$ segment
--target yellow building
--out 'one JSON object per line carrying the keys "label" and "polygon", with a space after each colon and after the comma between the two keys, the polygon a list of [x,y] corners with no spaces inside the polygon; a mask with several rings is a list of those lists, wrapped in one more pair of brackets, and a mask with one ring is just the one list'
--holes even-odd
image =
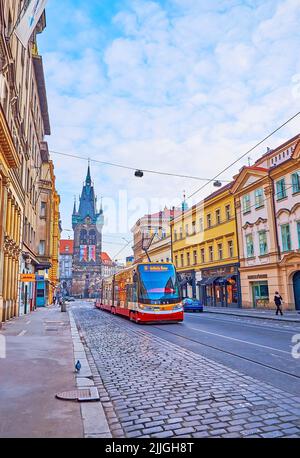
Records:
{"label": "yellow building", "polygon": [[237,236],[236,237],[236,228],[234,199],[231,193],[231,183],[215,192],[196,205],[184,212],[181,217],[177,217],[171,224],[172,256],[181,280],[185,297],[198,297],[207,305],[217,305],[224,306],[231,305],[241,306]]}
{"label": "yellow building", "polygon": [[60,224],[60,214],[59,209],[60,201],[60,197],[57,192],[55,186],[55,177],[53,173],[53,166],[52,161],[50,161],[52,166],[51,180],[52,182],[52,201],[51,210],[50,233],[50,259],[51,267],[49,271],[49,296],[48,300],[50,305],[53,301],[53,296],[57,287],[59,284],[59,249],[60,231],[61,233]]}
{"label": "yellow building", "polygon": [[20,248],[21,220],[24,203],[21,189],[17,177],[14,172],[16,168],[20,166],[20,161],[9,128],[3,109],[0,104],[0,328],[2,322],[18,314],[17,306],[18,290],[18,279]]}

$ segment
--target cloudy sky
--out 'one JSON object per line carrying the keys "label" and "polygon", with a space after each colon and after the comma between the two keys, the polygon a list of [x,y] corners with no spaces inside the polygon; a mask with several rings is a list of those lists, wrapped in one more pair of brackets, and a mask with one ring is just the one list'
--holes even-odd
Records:
{"label": "cloudy sky", "polygon": [[[299,58],[300,36],[300,15],[299,0],[163,0],[152,1],[134,0],[49,0],[47,8],[47,28],[39,38],[39,47],[44,59],[52,130],[52,136],[48,139],[51,150],[119,163],[137,168],[163,171],[210,178],[300,109],[300,62]],[[130,229],[136,219],[144,214],[181,201],[184,189],[188,196],[204,183],[193,179],[172,178],[146,173],[143,179],[134,178],[132,171],[92,163],[92,175],[98,197],[102,196],[106,220],[104,248],[112,257],[122,258],[131,253],[130,245],[117,256],[119,251],[131,237]],[[71,235],[71,216],[75,194],[79,195],[86,173],[87,161],[68,158],[53,154],[56,169],[57,185],[62,200],[61,212],[65,238]],[[299,118],[251,154],[252,161],[265,152],[267,147],[274,147],[300,131]],[[239,168],[249,162],[246,158],[221,177],[225,180],[231,178]],[[214,189],[209,185],[188,204],[198,201]]]}

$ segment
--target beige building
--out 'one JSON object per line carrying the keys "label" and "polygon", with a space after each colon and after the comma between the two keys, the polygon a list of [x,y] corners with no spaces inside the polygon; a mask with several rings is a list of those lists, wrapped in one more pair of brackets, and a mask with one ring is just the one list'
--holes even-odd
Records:
{"label": "beige building", "polygon": [[[162,231],[158,231],[154,236],[149,247],[147,251],[150,258],[152,262],[172,262],[171,237],[168,230],[168,234]],[[145,252],[141,262],[146,262],[149,260]]]}
{"label": "beige building", "polygon": [[158,260],[171,261],[171,249],[170,226],[171,220],[181,214],[181,210],[176,208],[170,209],[166,208],[162,211],[152,214],[145,215],[137,221],[131,230],[133,234],[133,239],[134,243],[133,247],[134,258],[134,262],[147,262],[149,259],[145,250],[146,249],[152,262]]}
{"label": "beige building", "polygon": [[23,282],[19,285],[20,274],[29,274],[33,280],[40,266],[40,261],[38,257],[38,240],[37,233],[40,221],[39,216],[39,183],[42,163],[41,150],[45,135],[50,135],[50,129],[42,61],[37,50],[37,34],[42,32],[45,27],[45,13],[43,13],[26,49],[18,40],[13,31],[24,2],[20,0],[0,0],[0,143],[0,197],[1,201],[0,212],[0,321],[8,319],[19,314],[26,313],[35,307],[36,286],[34,281]]}

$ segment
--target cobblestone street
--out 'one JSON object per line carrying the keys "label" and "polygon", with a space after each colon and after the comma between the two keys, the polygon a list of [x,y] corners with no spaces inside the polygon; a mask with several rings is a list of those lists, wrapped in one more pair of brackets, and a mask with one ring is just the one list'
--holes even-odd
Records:
{"label": "cobblestone street", "polygon": [[300,437],[300,398],[209,359],[151,334],[146,328],[133,324],[119,317],[92,308],[91,303],[73,307],[74,316],[81,335],[89,350],[94,379],[100,394],[113,437],[237,437]]}

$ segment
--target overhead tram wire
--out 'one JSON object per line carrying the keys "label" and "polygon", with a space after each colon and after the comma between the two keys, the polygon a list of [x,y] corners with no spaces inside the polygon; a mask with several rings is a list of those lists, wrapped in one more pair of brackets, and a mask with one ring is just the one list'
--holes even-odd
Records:
{"label": "overhead tram wire", "polygon": [[129,241],[126,245],[122,246],[124,247],[120,249],[113,257],[113,259],[116,259],[119,254],[127,248],[127,246],[131,243],[133,242],[131,241]]}
{"label": "overhead tram wire", "polygon": [[[300,111],[299,111],[291,117],[265,137],[255,145],[230,164],[226,167],[214,177],[191,194],[185,199],[189,199],[191,198],[197,194],[202,190],[209,184],[213,182],[217,179],[225,172],[242,159],[248,155],[259,146],[276,133],[284,127],[293,120],[300,115]],[[222,181],[224,180],[220,180],[218,181]]]}
{"label": "overhead tram wire", "polygon": [[[60,155],[66,157],[84,160],[88,161],[89,160],[92,162],[119,168],[135,171],[139,170],[143,172],[155,174],[159,175],[191,179],[200,181],[204,181],[208,182],[213,181],[209,178],[206,178],[189,175],[179,174],[168,172],[164,172],[156,170],[128,166],[116,163],[109,162],[77,155],[51,150],[49,150],[50,153]],[[225,183],[229,183],[231,180],[219,180]]]}

